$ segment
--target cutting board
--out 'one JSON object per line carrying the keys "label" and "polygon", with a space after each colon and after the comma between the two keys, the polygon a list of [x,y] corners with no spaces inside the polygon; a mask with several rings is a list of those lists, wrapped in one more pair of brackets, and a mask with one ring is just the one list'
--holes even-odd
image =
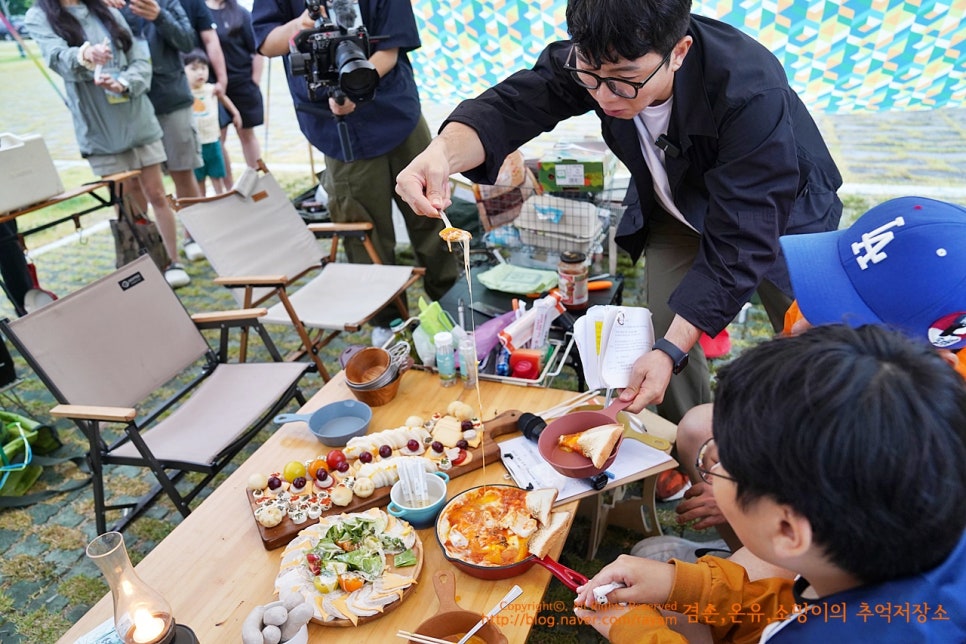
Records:
{"label": "cutting board", "polygon": [[[509,410],[483,422],[484,429],[481,444],[476,448],[468,449],[469,458],[459,465],[451,468],[447,473],[451,479],[482,467],[484,462],[492,464],[499,463],[500,451],[495,438],[518,431],[517,421],[522,412],[515,410]],[[262,525],[254,519],[254,511],[258,505],[251,490],[246,490],[252,515],[252,521],[258,530],[265,549],[272,550],[288,544],[302,529],[318,523],[318,519],[309,519],[296,525],[287,515],[279,525],[269,528]],[[341,507],[333,505],[331,509],[323,513],[322,517],[336,514],[361,511],[374,507],[388,505],[391,486],[378,487],[370,497],[363,499],[355,496],[347,506]]]}

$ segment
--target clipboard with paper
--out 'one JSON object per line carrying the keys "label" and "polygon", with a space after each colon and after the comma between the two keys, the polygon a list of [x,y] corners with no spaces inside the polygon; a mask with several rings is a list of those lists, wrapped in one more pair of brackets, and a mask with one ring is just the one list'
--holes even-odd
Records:
{"label": "clipboard with paper", "polygon": [[[519,487],[526,489],[553,487],[558,488],[557,504],[590,496],[599,492],[592,487],[590,480],[567,477],[555,471],[541,456],[536,442],[523,436],[519,436],[500,442],[501,460],[513,479]],[[608,489],[640,479],[673,466],[674,460],[670,455],[638,440],[632,432],[626,435],[616,459],[607,472],[611,480],[604,489]]]}
{"label": "clipboard with paper", "polygon": [[642,307],[630,307],[611,305],[590,307],[585,315],[577,319],[574,325],[574,336],[588,389],[619,389],[628,385],[634,362],[643,354],[650,350],[654,343],[654,332],[650,311]]}

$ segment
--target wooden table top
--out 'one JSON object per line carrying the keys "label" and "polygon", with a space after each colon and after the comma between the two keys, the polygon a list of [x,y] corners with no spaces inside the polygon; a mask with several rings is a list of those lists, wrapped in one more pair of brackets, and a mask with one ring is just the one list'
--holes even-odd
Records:
{"label": "wooden table top", "polygon": [[86,194],[90,194],[102,188],[108,188],[111,192],[108,200],[101,199],[103,205],[110,205],[110,200],[118,196],[114,193],[116,184],[139,175],[141,170],[132,170],[106,176],[74,188],[69,189],[46,200],[4,213],[0,213],[0,223],[8,222],[26,214],[40,210],[77,197]]}
{"label": "wooden table top", "polygon": [[[306,460],[328,449],[317,441],[303,421],[283,425],[137,565],[138,576],[168,599],[177,622],[191,626],[201,642],[239,642],[242,622],[254,607],[274,600],[274,583],[283,549],[264,550],[246,495],[246,481],[252,473],[276,471],[290,460]],[[435,614],[438,605],[432,580],[435,571],[445,569],[454,573],[459,607],[482,614],[497,603],[514,583],[523,587],[524,594],[503,613],[511,618],[501,627],[510,642],[524,642],[550,579],[550,573],[538,565],[514,578],[490,582],[466,575],[444,559],[431,528],[418,531],[424,547],[424,563],[416,589],[405,598],[402,606],[380,618],[355,628],[339,628],[310,624],[310,641],[342,642],[391,641],[398,629],[414,631],[422,621]],[[370,432],[398,426],[410,415],[430,416],[435,412],[445,412],[448,403],[458,399],[479,408],[474,390],[441,387],[435,374],[410,370],[403,377],[397,397],[387,405],[374,408]],[[537,412],[569,399],[575,392],[517,386],[484,380],[480,385],[484,420],[508,409]],[[112,615],[111,594],[107,594],[58,641],[69,643],[92,630]],[[449,486],[450,495],[479,484],[506,482],[506,471],[499,461],[483,470],[476,470],[454,479]],[[319,390],[300,411],[305,414],[333,401],[353,398],[341,372]],[[575,513],[577,501],[570,501],[559,508]],[[562,543],[550,555],[559,558]]]}

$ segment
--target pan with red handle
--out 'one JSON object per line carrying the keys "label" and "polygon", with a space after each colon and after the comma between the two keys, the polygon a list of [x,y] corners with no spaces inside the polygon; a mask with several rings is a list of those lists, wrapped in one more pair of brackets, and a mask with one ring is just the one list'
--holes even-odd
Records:
{"label": "pan with red handle", "polygon": [[[486,580],[502,580],[523,574],[535,565],[544,567],[563,584],[572,591],[576,592],[576,588],[588,582],[588,578],[553,559],[549,555],[539,558],[532,554],[521,560],[513,563],[500,565],[482,565],[467,561],[455,554],[450,553],[445,546],[445,540],[440,533],[441,523],[438,519],[435,532],[438,544],[445,558],[460,570],[471,576]],[[453,497],[441,511],[440,517],[448,516],[447,510],[455,504],[463,503],[462,498],[482,485],[467,490]],[[487,485],[486,488],[499,488],[520,489],[509,485]]]}

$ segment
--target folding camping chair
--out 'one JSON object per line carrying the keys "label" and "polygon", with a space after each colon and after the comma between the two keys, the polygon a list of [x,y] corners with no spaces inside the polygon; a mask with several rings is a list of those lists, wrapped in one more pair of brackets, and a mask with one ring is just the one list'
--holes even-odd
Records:
{"label": "folding camping chair", "polygon": [[[383,265],[369,239],[370,223],[315,223],[307,226],[272,175],[263,166],[259,172],[245,175],[254,179],[253,185],[244,188],[247,178],[232,192],[201,199],[174,200],[180,219],[193,240],[199,244],[218,276],[215,282],[231,289],[240,306],[250,308],[277,297],[262,323],[292,325],[301,339],[302,348],[289,357],[298,358],[307,353],[314,362],[324,381],[330,380],[318,352],[343,331],[357,331],[388,304],[395,303],[403,320],[410,317],[401,294],[426,272],[420,267]],[[338,239],[349,236],[361,238],[373,263],[364,265],[337,261]],[[315,236],[332,236],[328,255],[324,256]],[[245,359],[247,336],[243,336],[241,360]],[[308,329],[316,330],[313,338]]]}
{"label": "folding camping chair", "polygon": [[[106,532],[106,511],[119,509],[127,511],[112,529],[122,529],[164,491],[184,517],[190,513],[189,503],[270,419],[294,399],[306,402],[297,385],[308,364],[284,362],[257,318],[265,309],[204,314],[191,318],[149,256],[145,255],[111,274],[18,320],[0,322],[0,327],[60,404],[50,410],[53,416],[73,419],[89,441],[88,458],[92,469],[97,531]],[[158,484],[135,502],[107,504],[104,486],[105,465],[129,465],[150,468]],[[227,341],[230,328],[253,325],[276,363],[227,363]],[[166,383],[178,390],[141,418],[135,406],[146,401]],[[186,494],[176,489],[177,481],[188,471],[205,474]],[[213,351],[199,329],[221,329],[220,353]],[[108,439],[101,423],[123,423],[124,430],[120,438]]]}

